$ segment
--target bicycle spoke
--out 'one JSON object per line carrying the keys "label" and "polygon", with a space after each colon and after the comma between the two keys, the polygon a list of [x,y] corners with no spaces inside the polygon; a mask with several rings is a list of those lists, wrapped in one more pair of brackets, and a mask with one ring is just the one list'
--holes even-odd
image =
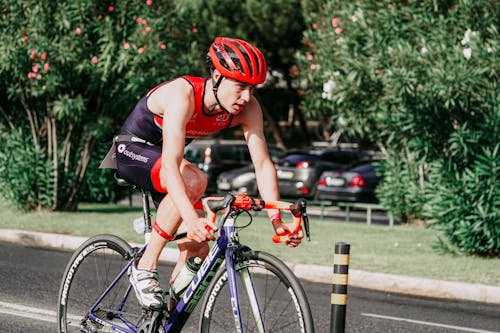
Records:
{"label": "bicycle spoke", "polygon": [[[312,319],[305,295],[299,283],[287,267],[276,258],[266,254],[252,252],[247,255],[248,259],[235,264],[238,275],[239,304],[245,332],[293,332],[313,332]],[[220,271],[215,277],[208,289],[203,304],[201,323],[201,332],[234,332],[235,321],[231,312],[228,283],[228,277],[225,271]],[[256,314],[256,303],[260,311]],[[249,277],[244,277],[247,270]],[[260,318],[264,325],[260,326]]]}

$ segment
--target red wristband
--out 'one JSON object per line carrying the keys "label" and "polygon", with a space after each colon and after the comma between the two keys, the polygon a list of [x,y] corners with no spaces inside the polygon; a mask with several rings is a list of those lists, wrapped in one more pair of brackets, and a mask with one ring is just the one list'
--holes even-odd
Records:
{"label": "red wristband", "polygon": [[279,212],[275,214],[270,217],[271,222],[274,222],[279,220],[280,222],[281,220],[281,215]]}
{"label": "red wristband", "polygon": [[165,231],[160,227],[156,221],[155,221],[153,225],[153,229],[158,233],[158,235],[168,241],[170,241],[174,239],[174,236],[171,235]]}

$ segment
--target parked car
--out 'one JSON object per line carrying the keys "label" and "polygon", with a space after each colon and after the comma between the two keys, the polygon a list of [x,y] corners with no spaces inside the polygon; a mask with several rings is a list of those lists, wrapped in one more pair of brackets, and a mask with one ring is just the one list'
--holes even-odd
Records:
{"label": "parked car", "polygon": [[295,197],[316,198],[316,187],[321,174],[325,171],[330,170],[337,170],[348,164],[367,156],[368,154],[362,151],[354,150],[322,149],[314,149],[306,151],[298,151],[292,152],[280,160],[278,164],[277,171],[280,195],[284,197]]}
{"label": "parked car", "polygon": [[[255,172],[253,165],[249,165],[244,167],[224,172],[220,174],[217,180],[217,184],[218,192],[246,193],[250,195],[258,195],[258,190],[256,181]],[[268,148],[269,153],[273,162],[277,164],[280,158],[285,154],[285,150],[273,146]]]}
{"label": "parked car", "polygon": [[251,163],[250,155],[245,141],[241,140],[229,140],[207,139],[195,140],[185,147],[184,154],[184,158],[195,165],[206,173],[208,178],[208,183],[206,193],[217,193],[217,178],[221,172],[246,166]]}
{"label": "parked car", "polygon": [[376,174],[376,168],[373,161],[360,161],[337,171],[326,171],[321,174],[317,189],[317,194],[318,198],[338,202],[369,202],[373,203],[377,202],[375,191],[376,187],[382,178]]}

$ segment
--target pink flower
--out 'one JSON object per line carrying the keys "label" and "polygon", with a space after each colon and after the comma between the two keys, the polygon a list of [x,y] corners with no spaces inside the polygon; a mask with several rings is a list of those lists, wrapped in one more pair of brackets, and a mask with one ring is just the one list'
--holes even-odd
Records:
{"label": "pink flower", "polygon": [[126,42],[124,43],[123,44],[123,48],[125,49],[129,49],[130,48],[130,44]]}
{"label": "pink flower", "polygon": [[307,60],[312,61],[314,58],[315,57],[311,54],[308,54],[307,56]]}
{"label": "pink flower", "polygon": [[331,23],[333,27],[337,27],[339,24],[339,20],[340,22],[339,18],[333,18]]}
{"label": "pink flower", "polygon": [[393,7],[393,5],[392,4],[388,4],[387,7],[388,9],[392,9]]}
{"label": "pink flower", "polygon": [[335,31],[336,34],[341,34],[343,31],[343,29],[341,28],[336,28]]}
{"label": "pink flower", "polygon": [[151,31],[151,27],[148,26],[145,28],[145,32],[148,33]]}
{"label": "pink flower", "polygon": [[45,71],[49,71],[50,67],[49,64],[45,63],[47,64],[44,64],[44,68],[43,66],[44,70]]}
{"label": "pink flower", "polygon": [[27,74],[27,77],[31,79],[36,77],[36,74],[32,72],[31,72]]}
{"label": "pink flower", "polygon": [[377,75],[381,74],[381,70],[377,69],[376,70],[375,68],[374,73]]}
{"label": "pink flower", "polygon": [[98,57],[94,56],[91,58],[91,62],[94,64],[97,64],[99,60]]}
{"label": "pink flower", "polygon": [[311,70],[315,70],[317,68],[316,64],[311,64],[310,67]]}
{"label": "pink flower", "polygon": [[35,73],[37,73],[39,69],[37,65],[33,65],[35,66],[32,66],[32,71]]}
{"label": "pink flower", "polygon": [[32,61],[35,61],[37,57],[36,54],[37,53],[33,50],[31,53],[30,57]]}
{"label": "pink flower", "polygon": [[150,6],[153,4],[153,0],[147,0],[146,3],[149,7]]}
{"label": "pink flower", "polygon": [[80,35],[81,34],[81,30],[78,26],[78,28],[76,28],[74,32],[76,35]]}
{"label": "pink flower", "polygon": [[135,22],[139,24],[147,24],[147,20],[140,17],[139,17],[135,19]]}
{"label": "pink flower", "polygon": [[319,28],[319,24],[317,23],[313,23],[312,26],[313,29],[318,29]]}
{"label": "pink flower", "polygon": [[198,31],[198,30],[195,26],[193,29],[192,27],[192,32],[195,33],[199,32]]}
{"label": "pink flower", "polygon": [[166,50],[166,45],[162,43],[160,46],[160,48],[164,50],[165,48]]}
{"label": "pink flower", "polygon": [[41,57],[42,60],[46,60],[47,56],[47,52],[43,52],[40,57]]}
{"label": "pink flower", "polygon": [[109,6],[108,8],[108,12],[113,12],[114,11],[114,7],[113,6]]}
{"label": "pink flower", "polygon": [[144,48],[142,47],[138,49],[138,53],[141,54],[144,52]]}
{"label": "pink flower", "polygon": [[41,74],[37,74],[36,77],[37,80],[41,80],[42,76]]}
{"label": "pink flower", "polygon": [[25,42],[29,40],[29,37],[25,35],[25,36],[22,37],[22,41]]}

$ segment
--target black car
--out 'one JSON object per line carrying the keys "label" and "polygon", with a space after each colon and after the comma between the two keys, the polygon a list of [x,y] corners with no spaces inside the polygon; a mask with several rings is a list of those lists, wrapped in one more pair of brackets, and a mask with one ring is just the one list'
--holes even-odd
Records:
{"label": "black car", "polygon": [[313,149],[305,151],[296,151],[290,153],[279,161],[277,171],[280,195],[284,197],[295,197],[316,198],[316,187],[321,174],[325,171],[330,170],[336,170],[340,169],[344,166],[367,156],[368,154],[362,151],[354,150],[324,149]]}
{"label": "black car", "polygon": [[376,174],[375,161],[360,161],[337,171],[326,171],[321,174],[317,190],[317,195],[319,199],[330,200],[336,202],[363,202],[373,203],[378,202],[375,193],[375,189],[382,178]]}
{"label": "black car", "polygon": [[251,160],[246,142],[241,140],[227,140],[205,139],[195,140],[185,147],[184,154],[184,158],[205,172],[208,178],[208,183],[206,193],[217,193],[217,178],[219,174],[225,171],[234,169],[249,165]]}
{"label": "black car", "polygon": [[[253,196],[258,195],[258,191],[255,174],[255,170],[252,164],[244,167],[224,172],[220,174],[217,180],[217,184],[218,192],[222,192],[245,193]],[[277,147],[268,147],[269,154],[273,162],[277,164],[280,158],[285,154],[285,150]]]}

